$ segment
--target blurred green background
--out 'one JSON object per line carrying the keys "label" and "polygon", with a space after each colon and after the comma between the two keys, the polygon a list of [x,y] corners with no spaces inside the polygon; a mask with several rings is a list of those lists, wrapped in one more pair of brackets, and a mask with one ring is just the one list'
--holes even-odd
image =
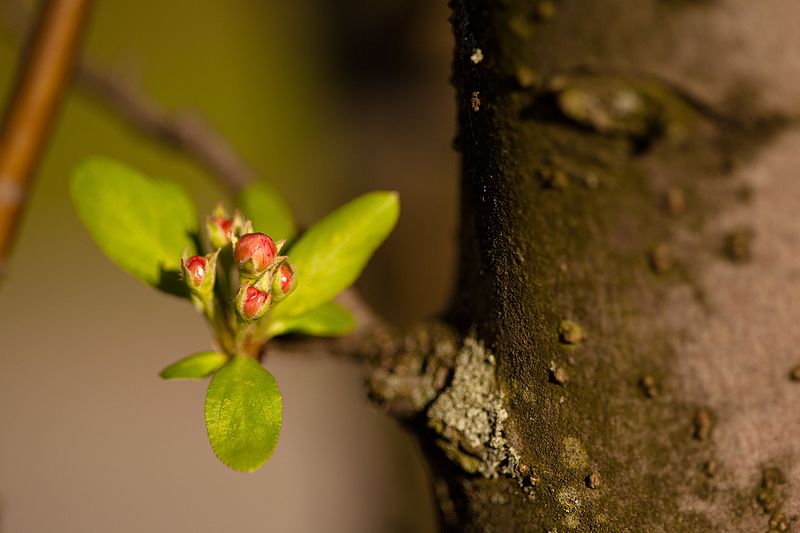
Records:
{"label": "blurred green background", "polygon": [[[217,462],[207,444],[202,409],[205,386],[198,383],[162,383],[156,372],[178,357],[210,346],[203,322],[185,302],[160,294],[121,272],[101,255],[79,223],[68,200],[68,176],[77,163],[92,153],[120,159],[152,175],[172,179],[189,188],[203,212],[223,197],[223,190],[196,163],[142,136],[77,87],[70,90],[33,188],[8,275],[0,293],[0,532],[175,531],[383,532],[432,530],[432,496],[412,439],[366,403],[359,369],[349,363],[311,355],[298,359],[279,354],[267,362],[284,392],[284,429],[274,457],[254,475],[233,473]],[[443,308],[453,283],[456,221],[456,159],[451,147],[455,108],[448,82],[451,40],[445,4],[419,0],[265,1],[247,0],[172,2],[120,0],[96,3],[86,38],[84,56],[97,65],[132,76],[147,94],[170,110],[197,110],[223,133],[258,173],[284,192],[302,224],[308,224],[360,193],[378,188],[400,190],[403,212],[396,232],[373,260],[359,284],[368,301],[402,328]],[[12,33],[19,6],[35,10],[38,3],[2,1],[0,16],[7,26],[0,41],[0,88],[6,101],[21,45]]]}

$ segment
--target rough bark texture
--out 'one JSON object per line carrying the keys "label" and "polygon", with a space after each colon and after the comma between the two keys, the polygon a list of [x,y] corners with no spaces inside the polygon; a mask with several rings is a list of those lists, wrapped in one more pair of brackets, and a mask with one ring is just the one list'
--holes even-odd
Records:
{"label": "rough bark texture", "polygon": [[788,377],[792,366],[800,362],[798,316],[800,289],[800,185],[795,177],[800,141],[793,119],[800,97],[800,66],[783,50],[800,50],[800,39],[786,20],[800,20],[800,7],[776,0],[559,0],[452,0],[455,41],[454,79],[459,109],[457,148],[462,154],[462,232],[459,286],[449,318],[459,333],[419,334],[396,349],[430,354],[379,370],[371,383],[374,396],[388,405],[402,405],[401,413],[419,431],[434,468],[443,523],[451,529],[473,531],[753,532],[791,530],[799,513],[800,386]]}

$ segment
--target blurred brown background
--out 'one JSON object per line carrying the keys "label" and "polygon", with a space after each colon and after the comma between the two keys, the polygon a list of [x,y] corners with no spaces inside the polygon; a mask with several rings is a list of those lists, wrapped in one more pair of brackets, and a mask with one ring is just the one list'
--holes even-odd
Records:
{"label": "blurred brown background", "polygon": [[[190,189],[203,212],[218,200],[223,191],[195,163],[144,138],[79,90],[70,91],[49,150],[37,176],[8,276],[0,288],[0,526],[2,532],[177,531],[379,532],[430,531],[433,527],[431,494],[412,440],[367,404],[357,367],[327,358],[276,356],[267,362],[284,392],[284,429],[275,455],[262,469],[251,475],[228,471],[213,456],[206,439],[202,407],[205,385],[196,382],[162,383],[156,373],[173,359],[210,346],[203,322],[185,302],[157,293],[121,272],[101,255],[77,221],[66,192],[70,170],[90,153],[121,159],[152,175],[174,179]],[[455,116],[448,82],[451,41],[445,4],[419,0],[265,1],[247,0],[175,2],[119,0],[96,3],[83,54],[96,64],[134,76],[148,94],[171,109],[190,108],[202,112],[255,168],[284,192],[302,224],[308,224],[359,193],[373,189],[399,189],[403,211],[398,228],[358,282],[369,302],[401,326],[441,310],[453,280],[457,158],[450,148]],[[5,100],[15,68],[20,44],[6,26],[0,36],[0,87]],[[0,1],[0,19],[12,24],[20,2]],[[35,10],[36,1],[21,5]]]}

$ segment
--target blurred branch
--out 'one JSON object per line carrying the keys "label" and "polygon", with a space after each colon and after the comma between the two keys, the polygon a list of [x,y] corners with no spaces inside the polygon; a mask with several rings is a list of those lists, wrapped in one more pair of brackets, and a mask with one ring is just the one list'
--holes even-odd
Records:
{"label": "blurred branch", "polygon": [[253,181],[256,175],[221,134],[214,129],[199,115],[187,111],[171,114],[146,95],[127,78],[100,69],[84,60],[79,63],[76,72],[76,82],[89,92],[93,97],[128,122],[130,126],[162,143],[186,154],[200,163],[230,191],[236,193]]}
{"label": "blurred branch", "polygon": [[0,276],[3,272],[13,241],[14,233],[25,205],[25,201],[35,169],[40,159],[76,57],[83,26],[89,12],[90,0],[50,0],[44,3],[20,64],[12,95],[6,107],[0,132]]}
{"label": "blurred branch", "polygon": [[[134,81],[132,76],[120,71],[103,69],[85,58],[77,58],[75,65],[74,80],[77,85],[139,132],[194,159],[203,166],[231,192],[235,194],[253,181],[257,175],[240,156],[224,136],[210,125],[200,114],[185,110],[170,112],[143,91]],[[21,2],[12,2],[2,8],[3,31],[13,37],[20,37],[28,23],[30,13]]]}

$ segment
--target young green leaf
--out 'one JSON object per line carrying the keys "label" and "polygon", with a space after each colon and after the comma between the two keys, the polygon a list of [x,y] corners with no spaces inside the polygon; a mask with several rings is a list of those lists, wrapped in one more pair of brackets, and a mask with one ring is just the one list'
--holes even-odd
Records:
{"label": "young green leaf", "polygon": [[97,244],[109,258],[124,270],[153,286],[172,293],[185,295],[186,289],[179,282],[180,257],[187,247],[190,254],[196,253],[193,236],[196,232],[196,217],[193,203],[176,184],[151,180],[132,168],[107,158],[91,158],[82,163],[72,175],[71,184],[72,199],[79,217]]}
{"label": "young green leaf", "polygon": [[356,280],[377,247],[385,240],[396,224],[399,214],[399,202],[397,193],[380,191],[366,194],[342,206],[305,232],[290,249],[289,256],[297,271],[297,288],[285,301],[276,306],[272,316],[274,321],[302,315],[330,300]]}
{"label": "young green leaf", "polygon": [[274,320],[269,321],[268,332],[270,337],[288,333],[297,333],[315,336],[339,336],[344,335],[352,331],[356,324],[355,319],[347,309],[334,302],[328,302],[300,316]]}
{"label": "young green leaf", "polygon": [[215,373],[208,388],[205,403],[205,416],[209,440],[215,454],[222,463],[235,470],[252,471],[258,468],[270,457],[277,443],[282,423],[282,402],[278,387],[273,376],[254,359],[236,356]]}
{"label": "young green leaf", "polygon": [[267,182],[259,182],[245,188],[239,196],[238,203],[245,217],[251,220],[256,231],[265,233],[277,241],[284,239],[289,240],[295,236],[296,232],[294,221],[287,203],[277,190]]}
{"label": "young green leaf", "polygon": [[174,379],[178,378],[195,379],[201,379],[208,376],[223,366],[230,359],[227,355],[217,352],[201,352],[186,357],[168,366],[161,371],[160,376],[164,379]]}

